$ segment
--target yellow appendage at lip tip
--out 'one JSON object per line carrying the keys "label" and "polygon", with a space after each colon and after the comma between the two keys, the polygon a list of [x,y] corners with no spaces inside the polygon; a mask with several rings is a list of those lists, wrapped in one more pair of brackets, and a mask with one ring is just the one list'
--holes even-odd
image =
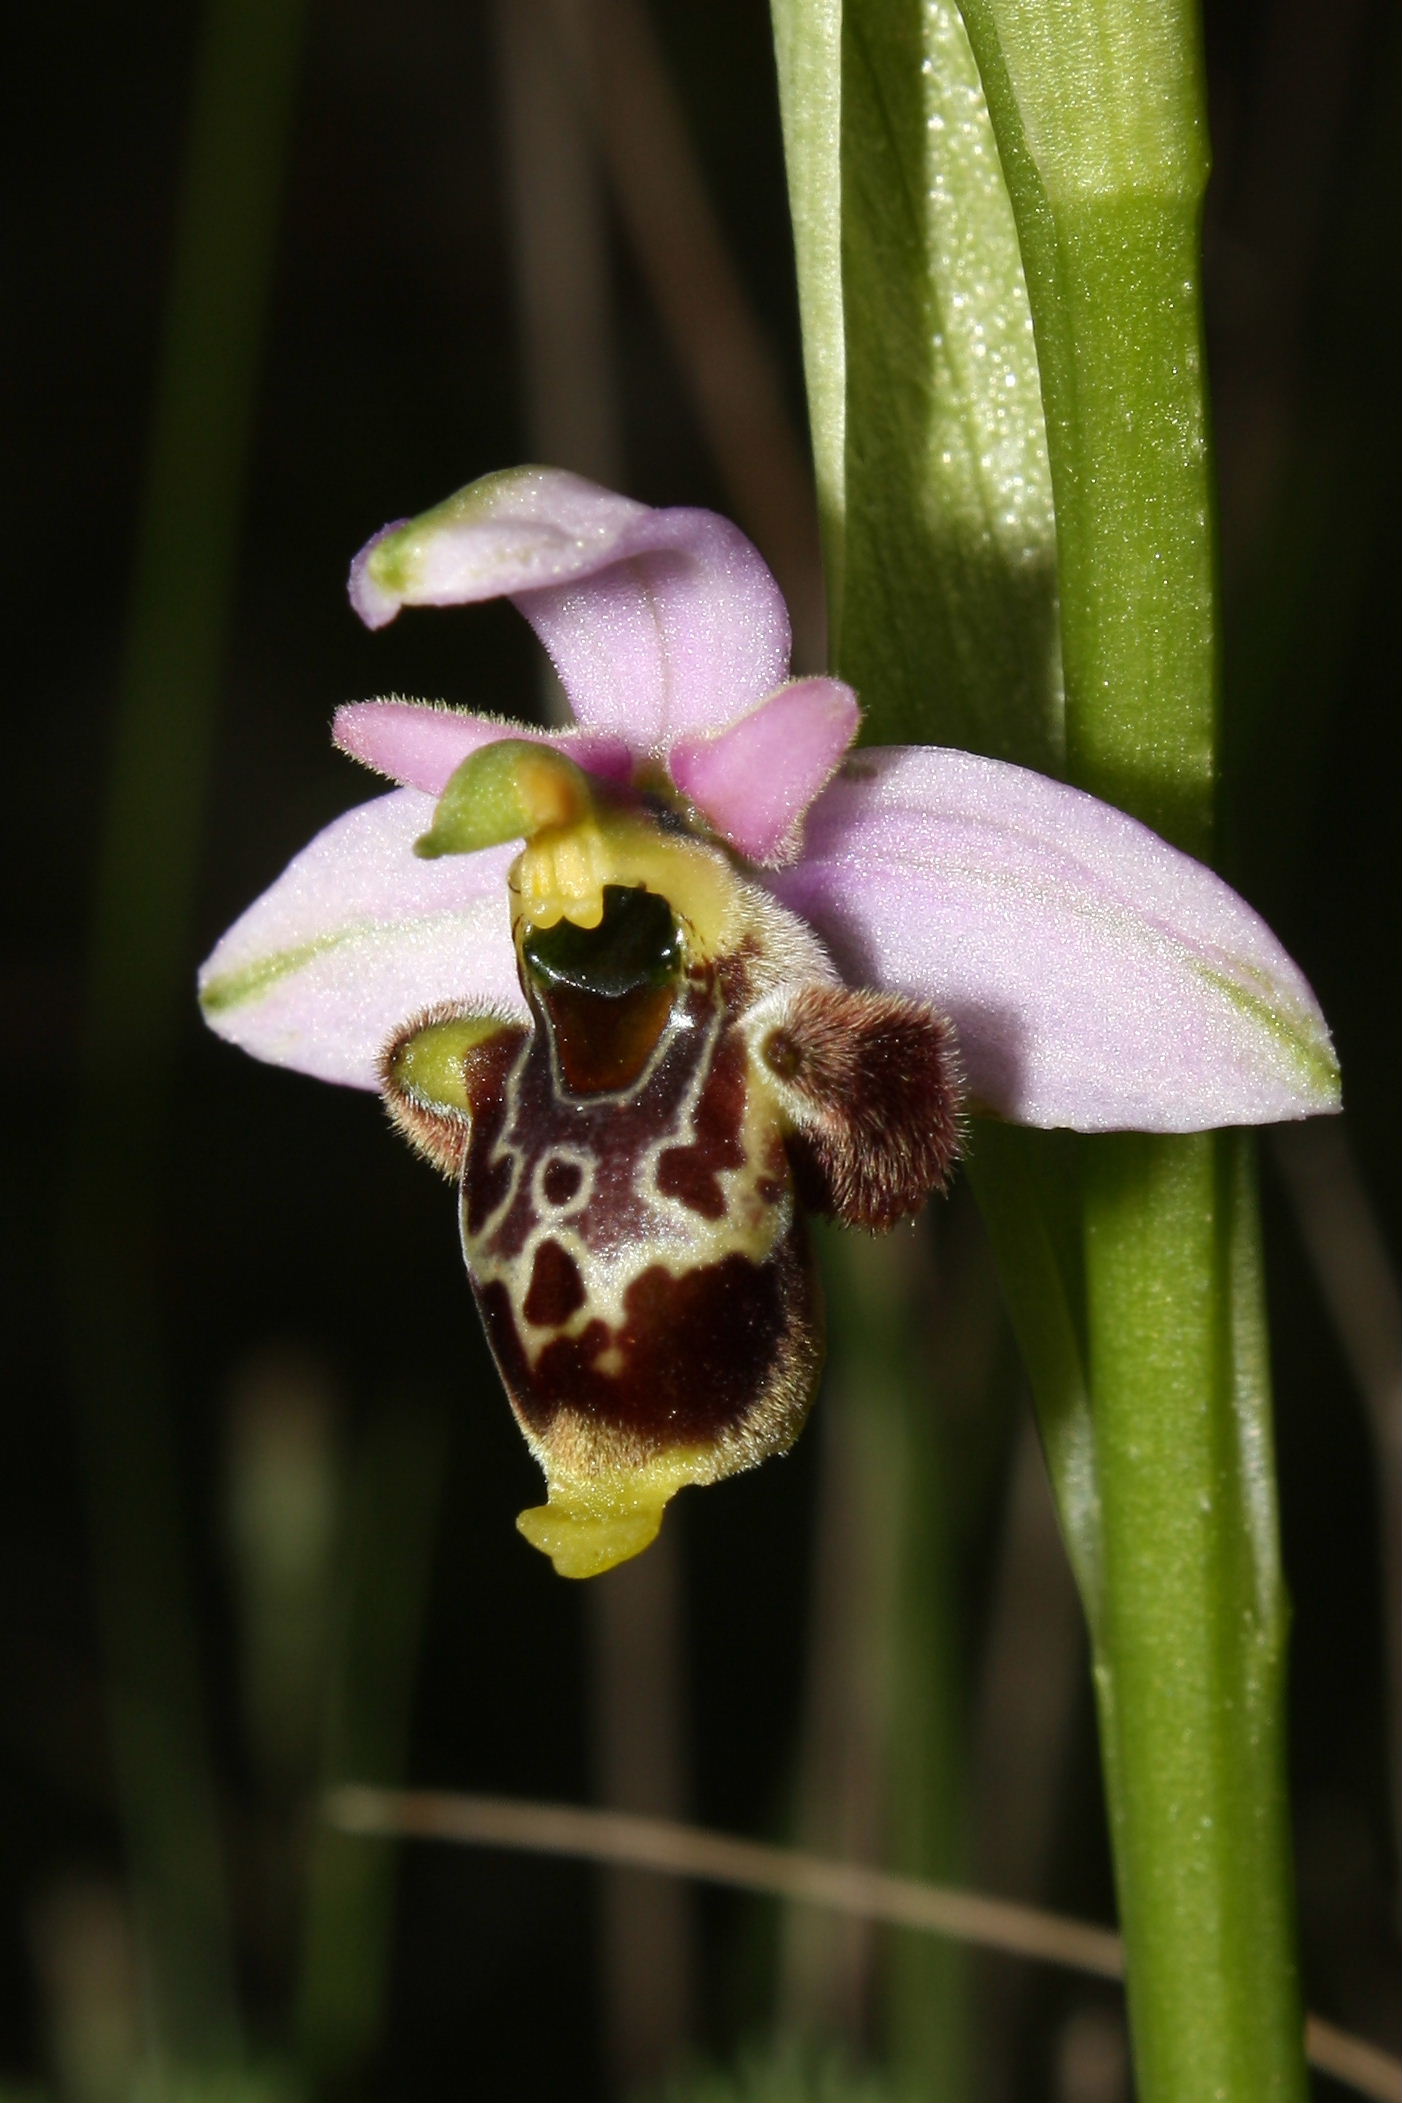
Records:
{"label": "yellow appendage at lip tip", "polygon": [[604,1516],[586,1505],[554,1500],[545,1505],[528,1509],[518,1516],[517,1527],[529,1543],[550,1558],[559,1577],[582,1579],[599,1575],[639,1554],[654,1542],[660,1527],[666,1500],[634,1510]]}
{"label": "yellow appendage at lip tip", "polygon": [[657,1537],[668,1502],[686,1484],[712,1479],[714,1458],[700,1451],[679,1454],[587,1482],[550,1482],[548,1503],[521,1512],[516,1525],[527,1541],[551,1560],[558,1576],[581,1579],[599,1575],[643,1552]]}

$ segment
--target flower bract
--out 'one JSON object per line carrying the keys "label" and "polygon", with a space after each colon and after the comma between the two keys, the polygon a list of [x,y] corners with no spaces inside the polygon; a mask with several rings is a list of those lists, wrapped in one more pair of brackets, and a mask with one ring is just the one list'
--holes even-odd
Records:
{"label": "flower bract", "polygon": [[812,1400],[822,1354],[802,1221],[809,1210],[878,1230],[910,1216],[948,1177],[968,1115],[1084,1130],[1184,1131],[1305,1116],[1338,1107],[1329,1035],[1309,987],[1260,918],[1222,880],[1125,815],[1070,787],[1003,763],[938,748],[856,749],[858,698],[836,678],[790,679],[787,610],[760,556],[732,524],[706,511],[649,508],[558,471],[529,468],[491,476],[373,539],[352,566],[351,601],[374,628],[406,607],[511,597],[552,656],[576,720],[556,733],[424,703],[384,699],[341,709],[333,733],[341,748],[397,785],[325,829],[220,941],[200,977],[212,1027],[256,1056],[383,1095],[397,1126],[459,1186],[467,1267],[508,1394],[546,1477],[550,1499],[520,1524],[566,1575],[592,1575],[647,1545],[676,1489],[729,1474],[789,1445]]}

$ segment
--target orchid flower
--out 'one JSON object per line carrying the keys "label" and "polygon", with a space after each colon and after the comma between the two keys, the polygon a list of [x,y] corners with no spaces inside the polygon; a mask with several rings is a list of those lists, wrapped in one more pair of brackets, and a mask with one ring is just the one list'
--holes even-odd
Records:
{"label": "orchid flower", "polygon": [[413,1145],[459,1183],[467,1270],[514,1410],[546,1476],[549,1500],[518,1523],[565,1575],[593,1575],[647,1546],[677,1488],[726,1476],[790,1445],[809,1409],[823,1354],[803,1222],[808,1210],[876,1230],[910,1217],[952,1171],[966,1115],[1077,1129],[1179,1131],[1300,1117],[1337,1108],[1337,1075],[1326,1027],[1309,987],[1259,917],[1219,878],[1119,811],[1054,780],[964,752],[919,747],[854,751],[858,698],[835,677],[788,680],[788,614],[763,560],[735,526],[705,510],[649,508],[560,471],[528,468],[486,477],[419,518],[386,528],[355,558],[349,591],[361,619],[378,629],[405,607],[512,598],[552,656],[576,725],[549,733],[436,705],[392,699],[343,707],[333,729],[340,748],[398,785],[328,826],[220,941],[200,976],[204,1011],[215,1030],[258,1057],[382,1095]]}

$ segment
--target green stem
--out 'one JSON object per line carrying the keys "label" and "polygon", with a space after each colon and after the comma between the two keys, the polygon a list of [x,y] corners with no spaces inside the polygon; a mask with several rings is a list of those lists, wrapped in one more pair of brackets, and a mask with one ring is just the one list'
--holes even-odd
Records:
{"label": "green stem", "polygon": [[1211,486],[1202,380],[1199,223],[1208,167],[1195,18],[1185,0],[1155,8],[1139,0],[1072,0],[1053,10],[1029,0],[961,0],[1011,198],[1032,309],[1055,502],[1068,756],[1075,777],[1198,853],[1208,848],[1216,732],[1215,586]]}
{"label": "green stem", "polygon": [[[811,29],[800,0],[774,0],[805,326],[841,339],[806,346],[816,449],[840,524],[841,668],[861,689],[871,736],[946,739],[1067,773],[1200,855],[1211,852],[1217,704],[1213,506],[1201,369],[1199,222],[1207,165],[1196,22],[1186,0],[959,0],[962,30],[939,0],[847,0],[836,64],[831,5]],[[988,1128],[974,1135],[971,1166],[1026,1354],[1064,1527],[1092,1626],[1143,2103],[1258,2102],[1304,2094],[1281,1757],[1283,1598],[1270,1479],[1269,1420],[1249,1155],[1241,1137],[1064,1139]],[[1020,318],[1030,310],[1055,516],[1043,501],[1042,415],[1028,397]],[[825,64],[819,124],[802,110],[805,79]],[[1046,665],[1059,602],[1064,699]],[[812,375],[846,378],[840,409]],[[840,198],[840,272],[831,227]]]}
{"label": "green stem", "polygon": [[1211,853],[1217,714],[1213,508],[1202,386],[1198,198],[1128,196],[1081,203],[1056,216],[1057,315],[1054,352],[1041,354],[1057,512],[1068,767],[1073,779],[1201,856]]}
{"label": "green stem", "polygon": [[1250,2103],[1303,2096],[1302,2031],[1294,1964],[1281,1698],[1286,1611],[1276,1558],[1268,1393],[1255,1314],[1260,1305],[1249,1140],[1239,1133],[1167,1141],[1127,1133],[1086,1147],[1083,1168],[1090,1351],[1104,1566],[1103,1612],[1095,1666],[1141,2094],[1147,2098],[1227,2097]]}
{"label": "green stem", "polygon": [[[1215,2096],[1253,2103],[1303,2096],[1304,2076],[1282,1759],[1284,1601],[1269,1473],[1269,1418],[1247,1142],[1207,1134],[1196,1139],[1114,1138],[1085,1142],[1082,1163],[1085,1325],[1102,1568],[1096,1675],[1141,2095],[1147,2103]],[[1025,0],[963,0],[1018,223],[1037,338],[1057,520],[1068,765],[1072,777],[1200,854],[1211,851],[1218,697],[1211,489],[1202,386],[1199,219],[1207,168],[1194,21],[1186,7],[1149,8],[1134,0],[1074,0],[1056,15]]]}

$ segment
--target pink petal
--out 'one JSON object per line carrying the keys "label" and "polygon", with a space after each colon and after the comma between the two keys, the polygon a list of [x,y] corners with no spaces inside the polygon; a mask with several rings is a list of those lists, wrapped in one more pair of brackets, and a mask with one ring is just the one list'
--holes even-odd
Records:
{"label": "pink petal", "polygon": [[461,761],[484,745],[507,738],[546,743],[570,757],[591,773],[625,785],[633,775],[633,756],[624,741],[592,731],[568,730],[547,733],[503,718],[473,714],[440,705],[399,700],[386,700],[344,705],[335,712],[332,739],[341,750],[397,783],[438,796]]}
{"label": "pink petal", "polygon": [[778,895],[817,924],[852,977],[928,997],[955,1020],[973,1104],[1031,1126],[1186,1131],[1299,1117],[1338,1108],[1337,1072],[1326,1026],[1308,985],[1263,922],[1221,879],[1119,811],[1071,788],[1009,765],[952,751],[891,748],[858,754],[810,812],[803,863],[773,881]]}
{"label": "pink petal", "polygon": [[798,850],[805,811],[832,776],[856,735],[861,714],[851,689],[833,678],[814,677],[780,688],[747,715],[712,736],[689,736],[673,746],[669,763],[673,781],[744,855],[763,864],[791,862]]}
{"label": "pink petal", "polygon": [[200,996],[212,1028],[257,1057],[346,1085],[376,1089],[378,1056],[395,1030],[430,1005],[453,999],[524,1014],[510,933],[506,878],[515,847],[427,862],[413,855],[413,842],[433,820],[433,797],[406,788],[362,805],[326,827],[223,937],[200,972]]}
{"label": "pink petal", "polygon": [[740,531],[718,515],[693,509],[651,509],[562,471],[524,467],[484,478],[417,519],[384,529],[357,556],[350,575],[351,603],[372,628],[386,624],[403,605],[447,605],[510,595],[531,622],[553,659],[580,723],[624,737],[634,750],[663,754],[675,737],[719,728],[745,713],[786,676],[791,635],[782,596],[758,553]]}

